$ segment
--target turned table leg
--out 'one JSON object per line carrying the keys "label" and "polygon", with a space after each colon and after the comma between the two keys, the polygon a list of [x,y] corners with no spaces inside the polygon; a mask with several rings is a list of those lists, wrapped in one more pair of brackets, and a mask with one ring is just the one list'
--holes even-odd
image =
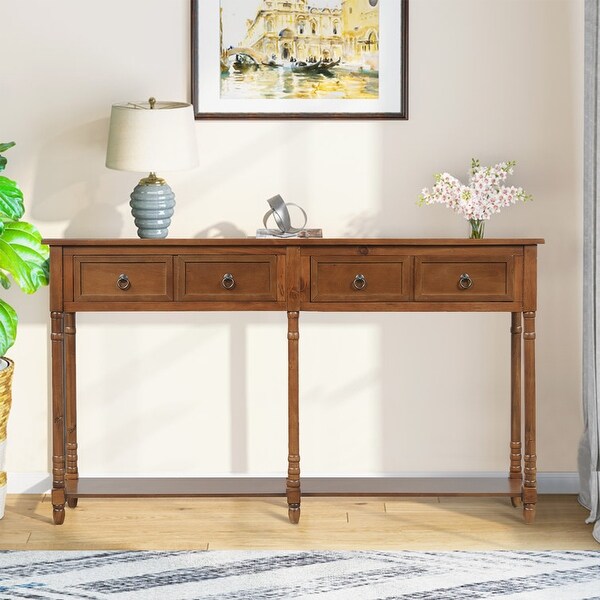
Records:
{"label": "turned table leg", "polygon": [[[74,313],[65,313],[64,318],[65,369],[66,425],[66,480],[78,480],[77,432],[76,405],[76,319]],[[68,498],[67,503],[70,508],[74,508],[77,506],[78,498]]]}
{"label": "turned table leg", "polygon": [[524,398],[525,407],[524,416],[525,420],[524,477],[522,495],[525,523],[532,523],[535,518],[535,507],[537,499],[536,476],[536,395],[535,372],[535,312],[530,311],[524,313]]}
{"label": "turned table leg", "polygon": [[[512,312],[511,317],[511,425],[510,460],[510,467],[509,478],[522,481],[522,461],[521,438],[521,395],[522,383],[521,379],[522,367],[521,345],[522,327],[522,317],[520,312]],[[521,498],[518,496],[512,496],[511,501],[514,507],[521,505]]]}
{"label": "turned table leg", "polygon": [[65,447],[64,424],[64,353],[63,312],[53,311],[51,315],[51,344],[52,366],[52,421],[53,425],[52,436],[53,441],[52,446],[53,453],[52,466],[53,483],[51,496],[53,508],[53,522],[58,525],[64,523],[65,513]]}
{"label": "turned table leg", "polygon": [[299,329],[298,325],[299,313],[294,310],[288,313],[288,439],[288,475],[286,485],[286,493],[289,510],[288,515],[291,523],[298,524],[300,517],[300,505],[301,501],[299,455],[299,382],[298,359]]}

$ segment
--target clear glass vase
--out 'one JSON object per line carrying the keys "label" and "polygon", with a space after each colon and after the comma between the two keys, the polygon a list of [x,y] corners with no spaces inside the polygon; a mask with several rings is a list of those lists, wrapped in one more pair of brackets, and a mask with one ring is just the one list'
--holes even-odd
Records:
{"label": "clear glass vase", "polygon": [[469,239],[484,239],[485,220],[471,219],[469,220],[470,228],[470,232]]}

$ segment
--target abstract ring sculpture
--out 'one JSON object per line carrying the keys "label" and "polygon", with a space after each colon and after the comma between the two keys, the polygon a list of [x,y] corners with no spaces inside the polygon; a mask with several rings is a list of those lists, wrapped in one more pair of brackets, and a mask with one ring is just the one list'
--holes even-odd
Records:
{"label": "abstract ring sculpture", "polygon": [[[276,195],[267,201],[271,208],[263,217],[263,221],[264,227],[268,230],[270,234],[281,237],[292,237],[304,230],[307,222],[307,216],[305,211],[299,206],[293,203],[285,203],[280,195]],[[304,218],[302,226],[298,228],[293,227],[288,209],[289,206],[294,206],[300,210]],[[267,225],[268,220],[272,215],[278,228],[279,229],[269,229]]]}

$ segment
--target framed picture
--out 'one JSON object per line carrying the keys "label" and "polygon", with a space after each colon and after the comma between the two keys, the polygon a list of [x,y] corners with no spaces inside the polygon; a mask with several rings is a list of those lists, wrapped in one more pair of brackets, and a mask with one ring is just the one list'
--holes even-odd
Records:
{"label": "framed picture", "polygon": [[408,0],[192,0],[192,101],[196,119],[256,118],[265,119],[301,118],[306,119],[408,119]]}

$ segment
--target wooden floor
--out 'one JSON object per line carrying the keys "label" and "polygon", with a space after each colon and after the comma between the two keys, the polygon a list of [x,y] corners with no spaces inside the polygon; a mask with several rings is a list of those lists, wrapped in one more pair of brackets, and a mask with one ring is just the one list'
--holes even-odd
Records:
{"label": "wooden floor", "polygon": [[341,549],[435,550],[534,549],[600,549],[591,534],[592,527],[583,523],[589,513],[578,504],[575,496],[542,496],[539,501],[536,521],[532,526],[523,524],[521,508],[515,510],[505,498],[395,498],[309,497],[303,499],[301,520],[298,526],[289,525],[285,498],[105,499],[83,499],[76,509],[67,509],[64,526],[53,526],[51,518],[51,506],[48,496],[23,495],[7,497],[5,518],[0,521],[0,550],[13,549],[114,549]]}

